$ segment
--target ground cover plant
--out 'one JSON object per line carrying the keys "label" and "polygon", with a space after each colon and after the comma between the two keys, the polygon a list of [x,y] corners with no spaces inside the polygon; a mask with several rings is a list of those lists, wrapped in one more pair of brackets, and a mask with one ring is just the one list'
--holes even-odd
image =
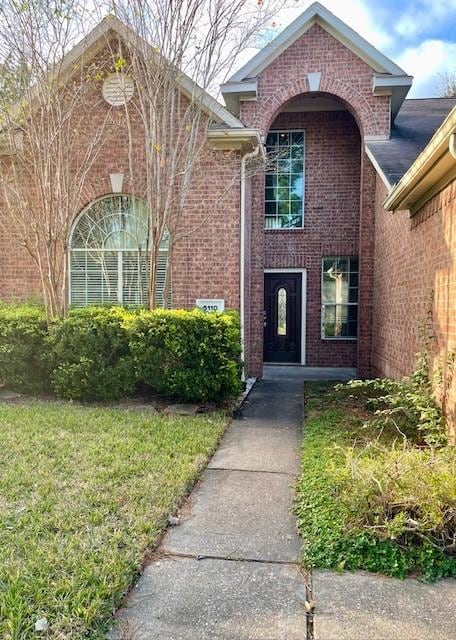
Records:
{"label": "ground cover plant", "polygon": [[456,576],[456,447],[445,446],[445,439],[439,428],[441,417],[430,398],[424,398],[426,391],[414,400],[413,381],[405,382],[401,389],[396,382],[390,390],[386,381],[374,383],[354,383],[350,386],[335,386],[331,383],[305,383],[306,412],[302,453],[302,475],[298,483],[296,507],[300,532],[305,542],[304,561],[307,566],[347,570],[363,569],[399,577],[418,575],[427,581],[447,576]]}
{"label": "ground cover plant", "polygon": [[[26,640],[39,637],[54,639],[104,638],[113,612],[138,573],[146,551],[155,545],[166,523],[168,514],[172,512],[194,482],[200,470],[215,449],[225,428],[226,416],[217,413],[188,417],[168,417],[137,409],[93,408],[58,402],[33,402],[18,404],[0,404],[0,599],[0,637],[4,640]],[[34,628],[36,621],[44,618],[49,626],[45,632],[37,633]]]}

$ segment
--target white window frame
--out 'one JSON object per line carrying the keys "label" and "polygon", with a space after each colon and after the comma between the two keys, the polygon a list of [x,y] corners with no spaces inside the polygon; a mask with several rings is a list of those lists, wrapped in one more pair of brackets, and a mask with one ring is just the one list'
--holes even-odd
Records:
{"label": "white window frame", "polygon": [[[336,341],[355,342],[358,340],[358,336],[325,336],[325,306],[336,306],[335,303],[323,303],[323,275],[324,277],[323,261],[328,258],[334,257],[335,258],[355,258],[359,256],[343,255],[334,256],[331,255],[327,256],[323,256],[321,260],[321,333],[321,339],[327,341]],[[343,306],[355,306],[358,308],[357,325],[357,333],[358,335],[359,324],[359,257],[358,260],[358,301],[355,303],[351,302],[343,303]]]}
{"label": "white window frame", "polygon": [[304,129],[270,129],[266,135],[266,140],[269,133],[302,133],[303,137],[303,172],[302,176],[303,182],[302,207],[301,215],[302,219],[301,226],[287,227],[267,228],[266,223],[265,204],[266,200],[265,193],[266,186],[264,186],[263,193],[263,215],[264,221],[263,226],[265,231],[270,232],[290,232],[302,230],[304,227],[305,203],[306,173],[306,137]]}
{"label": "white window frame", "polygon": [[265,274],[272,273],[288,273],[292,274],[297,273],[301,273],[301,360],[300,365],[305,367],[306,361],[306,313],[307,303],[306,305],[307,297],[307,269],[303,268],[268,268],[263,270]]}
{"label": "white window frame", "polygon": [[[68,306],[72,306],[71,257],[72,253],[86,253],[88,249],[76,248],[72,248],[71,243],[77,225],[82,216],[94,205],[98,202],[114,196],[140,199],[130,194],[120,193],[109,193],[95,199],[91,202],[77,215],[72,224],[68,235],[67,250],[67,267],[68,279],[67,277],[68,287],[67,298]],[[117,303],[119,306],[123,306],[123,255],[124,251],[114,249],[96,248],[97,252],[117,253],[118,264]],[[169,253],[169,249],[164,249],[159,245],[159,252]],[[170,305],[172,294],[170,290]],[[126,254],[132,250],[125,250]],[[147,252],[150,257],[150,248]]]}

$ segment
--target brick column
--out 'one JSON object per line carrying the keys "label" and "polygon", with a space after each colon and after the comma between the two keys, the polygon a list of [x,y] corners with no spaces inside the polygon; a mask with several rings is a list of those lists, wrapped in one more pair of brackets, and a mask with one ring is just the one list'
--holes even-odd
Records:
{"label": "brick column", "polygon": [[375,188],[376,176],[375,171],[364,150],[362,150],[361,171],[360,215],[359,228],[359,306],[358,329],[358,358],[357,369],[359,377],[366,378],[372,376],[372,325],[374,272],[375,224]]}

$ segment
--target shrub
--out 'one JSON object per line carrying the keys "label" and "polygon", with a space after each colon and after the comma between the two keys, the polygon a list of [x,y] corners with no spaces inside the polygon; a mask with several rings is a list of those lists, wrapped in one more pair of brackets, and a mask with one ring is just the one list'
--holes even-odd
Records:
{"label": "shrub", "polygon": [[435,401],[429,373],[426,354],[418,354],[417,364],[413,374],[400,380],[395,380],[383,378],[371,380],[353,380],[346,385],[349,389],[365,391],[370,394],[369,405],[375,412],[370,424],[375,424],[380,427],[389,424],[393,426],[400,432],[405,431],[404,435],[412,435],[418,443],[437,447],[444,446],[447,442],[444,417],[440,408]]}
{"label": "shrub", "polygon": [[198,310],[190,311],[158,311],[140,312],[133,322],[131,333],[131,348],[135,361],[138,377],[158,393],[188,401],[220,400],[240,392],[241,386],[240,335],[238,315],[231,313],[207,313]]}
{"label": "shrub", "polygon": [[[429,449],[421,449],[407,444],[388,446],[373,443],[357,454],[352,450],[347,452],[346,465],[351,471],[349,485],[341,488],[340,498],[352,510],[351,526],[356,530],[363,528],[367,531],[372,531],[378,539],[396,541],[401,548],[422,547],[456,555],[456,450],[452,447],[446,447],[436,452]],[[456,573],[456,557],[453,565]]]}
{"label": "shrub", "polygon": [[29,393],[38,393],[49,389],[49,370],[45,356],[46,346],[47,325],[44,309],[40,306],[28,304],[0,304],[0,383],[4,384],[14,390]]}
{"label": "shrub", "polygon": [[55,322],[50,328],[49,342],[51,359],[53,366],[51,377],[52,386],[57,396],[77,400],[116,400],[130,394],[134,391],[136,383],[133,360],[129,349],[129,329],[133,314],[118,307],[89,307],[82,309],[72,310],[67,318]]}
{"label": "shrub", "polygon": [[304,554],[305,562],[311,566],[338,569],[361,569],[402,577],[416,571],[429,581],[446,576],[456,576],[456,451],[454,447],[424,448],[404,439],[392,424],[385,423],[383,429],[369,421],[365,403],[370,403],[370,390],[366,389],[355,398],[349,395],[350,388],[325,386],[324,396],[317,397],[314,385],[306,384],[308,398],[302,457],[302,475],[298,483],[297,510],[299,528],[306,542]]}

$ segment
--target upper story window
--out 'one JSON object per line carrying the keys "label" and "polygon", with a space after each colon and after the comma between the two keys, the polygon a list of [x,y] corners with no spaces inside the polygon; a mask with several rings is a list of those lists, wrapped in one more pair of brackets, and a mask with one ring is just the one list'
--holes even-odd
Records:
{"label": "upper story window", "polygon": [[357,338],[358,300],[358,257],[343,256],[341,257],[324,257],[322,264],[322,338],[353,339]]}
{"label": "upper story window", "polygon": [[[88,207],[76,221],[70,239],[70,305],[79,306],[106,304],[118,304],[132,306],[147,306],[149,299],[150,250],[148,213],[144,204],[140,199],[123,195],[115,195],[101,198]],[[157,306],[163,306],[163,294],[168,258],[169,237],[166,232],[161,242],[157,264],[157,286],[155,294]]]}
{"label": "upper story window", "polygon": [[268,155],[270,159],[265,178],[265,229],[275,229],[303,228],[304,189],[304,131],[270,131],[267,137],[266,146]]}

